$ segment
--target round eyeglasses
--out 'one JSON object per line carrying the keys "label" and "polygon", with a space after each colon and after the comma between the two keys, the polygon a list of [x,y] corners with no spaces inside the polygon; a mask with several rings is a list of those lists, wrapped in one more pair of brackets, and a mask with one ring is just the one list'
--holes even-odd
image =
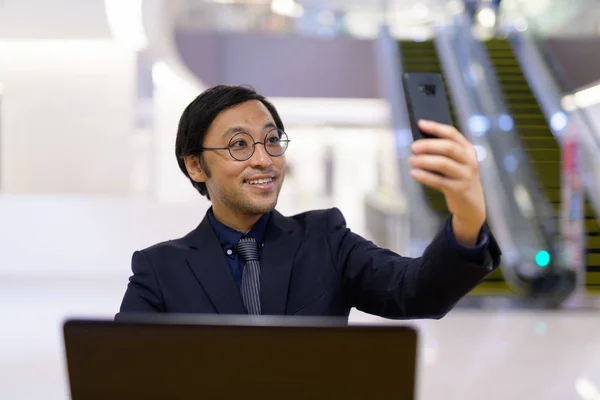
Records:
{"label": "round eyeglasses", "polygon": [[227,147],[221,148],[201,148],[200,151],[219,150],[228,150],[233,159],[239,161],[245,161],[251,158],[255,151],[256,144],[262,144],[269,155],[273,157],[281,156],[286,151],[290,141],[286,133],[280,129],[275,129],[268,132],[265,137],[263,142],[256,142],[252,136],[245,132],[238,133],[231,138]]}

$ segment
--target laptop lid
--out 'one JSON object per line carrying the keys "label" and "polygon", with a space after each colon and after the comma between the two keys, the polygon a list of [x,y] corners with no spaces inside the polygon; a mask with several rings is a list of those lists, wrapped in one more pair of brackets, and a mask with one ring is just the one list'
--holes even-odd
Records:
{"label": "laptop lid", "polygon": [[263,317],[196,317],[172,316],[140,316],[118,321],[71,319],[64,323],[64,337],[72,399],[147,399],[151,398],[174,399],[200,398],[215,399],[334,399],[341,398],[414,399],[417,335],[414,328],[384,325],[369,326],[365,325],[349,326],[340,320]]}

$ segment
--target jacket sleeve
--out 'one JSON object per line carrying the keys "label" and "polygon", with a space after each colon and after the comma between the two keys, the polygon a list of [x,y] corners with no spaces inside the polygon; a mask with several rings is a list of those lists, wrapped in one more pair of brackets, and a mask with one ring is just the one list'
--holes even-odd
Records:
{"label": "jacket sleeve", "polygon": [[332,261],[342,278],[344,291],[350,307],[355,307],[364,312],[383,317],[399,319],[418,318],[441,318],[451,310],[461,298],[467,294],[491,272],[499,265],[501,253],[491,231],[480,263],[474,263],[466,258],[451,243],[444,229],[440,230],[420,258],[403,257],[387,249],[380,248],[373,243],[350,231],[341,212],[337,209],[332,209],[328,215],[328,238]]}
{"label": "jacket sleeve", "polygon": [[149,259],[143,251],[137,251],[133,253],[132,262],[132,270],[133,274],[130,278],[120,309],[120,313],[164,312],[164,306],[158,281],[156,275]]}

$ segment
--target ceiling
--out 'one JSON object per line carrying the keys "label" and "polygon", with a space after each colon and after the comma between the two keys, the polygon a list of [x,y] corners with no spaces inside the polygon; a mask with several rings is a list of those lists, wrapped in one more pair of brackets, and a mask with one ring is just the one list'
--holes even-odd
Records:
{"label": "ceiling", "polygon": [[[336,36],[374,37],[383,21],[387,22],[394,37],[408,38],[430,34],[432,25],[446,20],[447,16],[463,8],[464,0],[168,0],[182,9],[178,27],[184,29],[219,29],[246,32],[254,30],[265,30],[261,24],[266,16],[273,17],[272,4],[277,2],[284,7],[293,7],[294,2],[299,4],[303,11],[301,16],[290,17],[285,25],[288,30],[290,25],[295,29],[294,33],[313,35]],[[504,14],[512,18],[525,16],[530,26],[540,32],[553,35],[600,35],[600,8],[597,0],[502,0]],[[331,12],[335,17],[335,23],[328,27],[320,22],[324,20],[331,22]],[[481,0],[483,4],[492,0]],[[282,24],[275,24],[279,29]],[[261,20],[256,22],[252,18]]]}
{"label": "ceiling", "polygon": [[[431,35],[431,26],[433,22],[444,20],[452,6],[456,7],[462,0],[372,0],[176,0],[171,4],[178,9],[177,28],[187,30],[203,29],[241,32],[260,31],[281,32],[328,37],[335,36],[349,36],[363,38],[372,38],[376,36],[380,26],[385,21],[390,27],[393,36],[412,38],[417,37],[424,38]],[[300,8],[301,12],[296,16],[274,13],[274,3],[291,11],[297,11],[294,7]]]}
{"label": "ceiling", "polygon": [[409,12],[416,6],[424,6],[432,10],[436,8],[442,8],[449,1],[439,0],[294,0],[305,7],[326,7],[338,10],[353,11],[381,11],[385,10],[399,12]]}
{"label": "ceiling", "polygon": [[504,0],[503,12],[512,19],[525,17],[529,28],[546,36],[595,36],[600,34],[600,9],[598,0]]}
{"label": "ceiling", "polygon": [[[374,37],[383,21],[389,23],[393,36],[403,38],[424,37],[431,34],[431,24],[444,20],[452,7],[460,6],[464,0],[276,0],[283,4],[295,2],[302,6],[303,14],[301,18],[288,18],[273,14],[271,7],[272,0],[164,0],[176,18],[175,26],[179,29],[220,29],[247,32],[255,30],[290,32],[303,35],[334,36]],[[0,0],[0,39],[51,39],[74,38],[110,38],[110,31],[106,20],[104,0]],[[583,35],[600,35],[600,8],[597,0],[502,0],[508,15],[514,16],[525,14],[533,27],[546,34],[570,36]]]}

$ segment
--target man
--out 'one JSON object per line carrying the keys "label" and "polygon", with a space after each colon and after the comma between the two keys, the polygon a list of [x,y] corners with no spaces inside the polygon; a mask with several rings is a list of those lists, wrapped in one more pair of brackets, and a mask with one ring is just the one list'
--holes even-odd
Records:
{"label": "man", "polygon": [[285,152],[290,142],[277,111],[271,103],[251,89],[234,86],[218,86],[201,93],[182,113],[176,140],[176,155],[180,168],[199,192],[211,199],[212,205],[197,228],[182,238],[161,243],[134,253],[132,261],[133,272],[121,306],[121,313],[160,312],[175,313],[338,316],[347,317],[351,308],[388,318],[440,318],[499,264],[500,251],[485,223],[486,211],[475,151],[466,139],[452,127],[433,123],[422,123],[421,129],[440,138],[419,141],[413,144],[412,177],[419,182],[442,191],[452,215],[420,258],[410,259],[381,248],[350,231],[339,209],[312,211],[286,218],[275,210],[285,175]]}

